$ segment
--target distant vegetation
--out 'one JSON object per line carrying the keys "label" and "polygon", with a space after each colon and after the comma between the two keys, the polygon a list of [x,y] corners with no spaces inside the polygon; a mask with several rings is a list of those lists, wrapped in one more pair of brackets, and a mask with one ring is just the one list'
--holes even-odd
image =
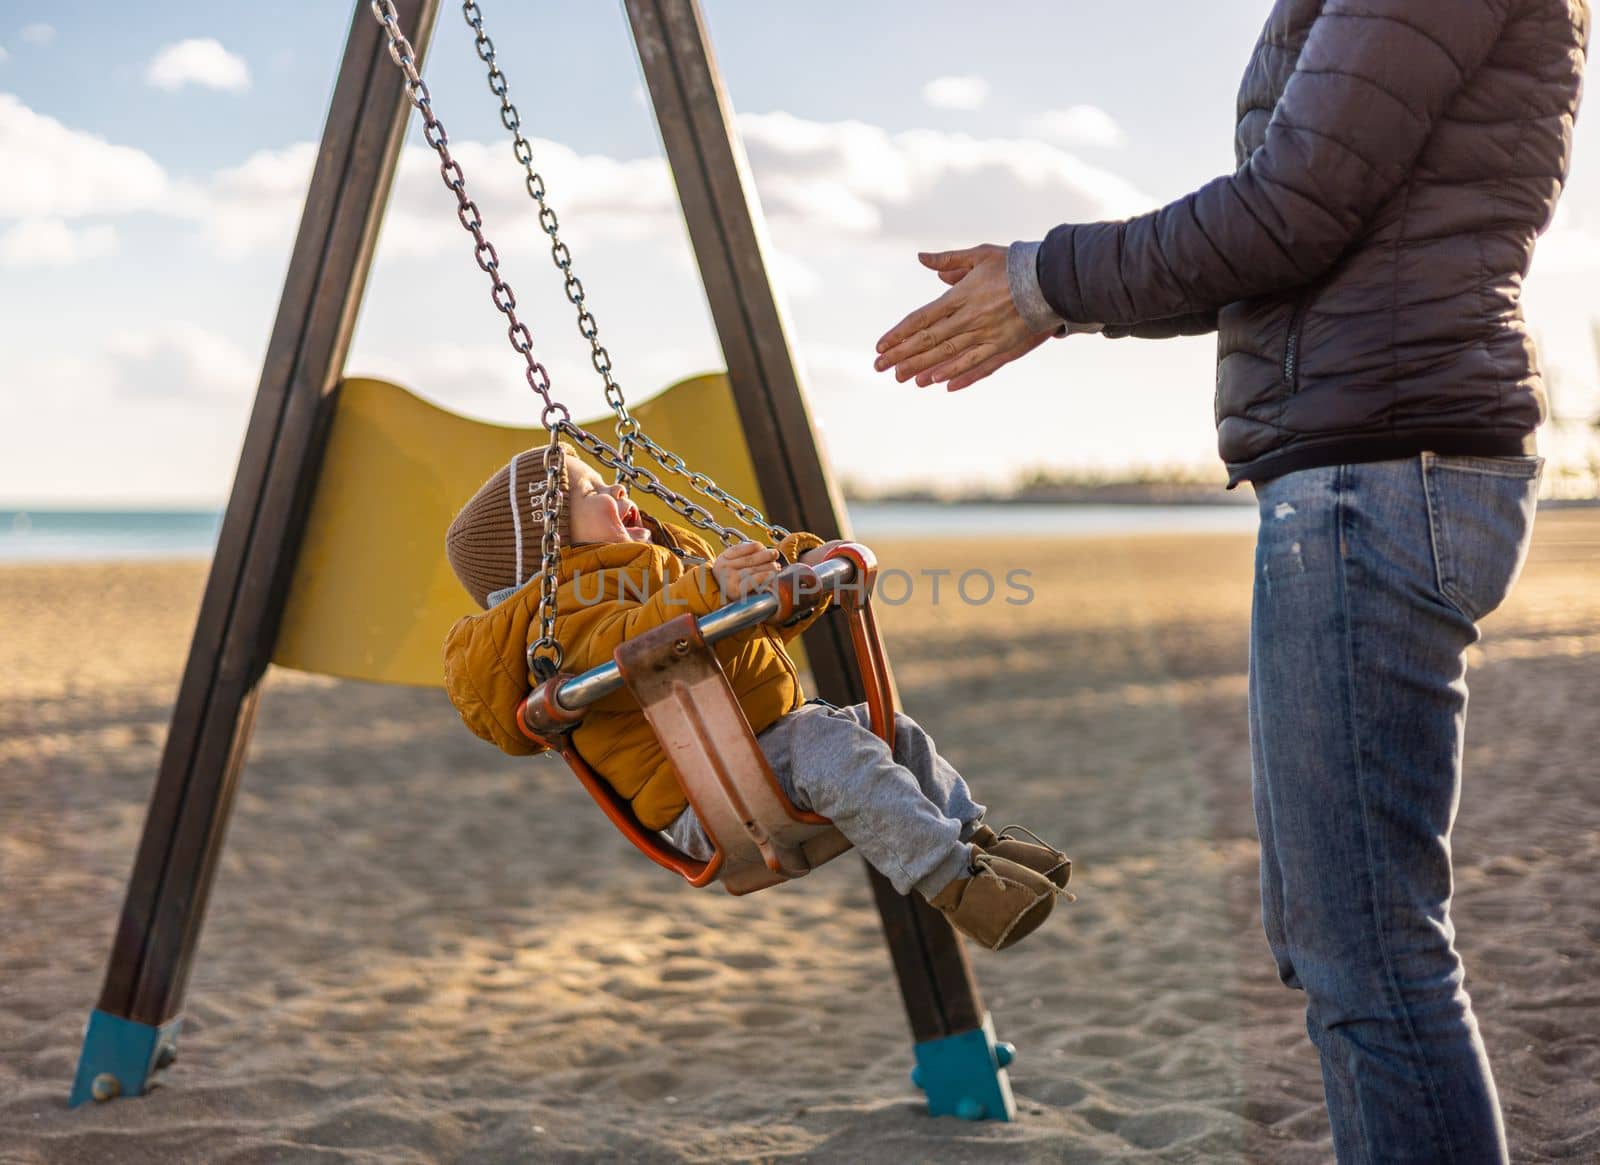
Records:
{"label": "distant vegetation", "polygon": [[1161,466],[1118,471],[1070,470],[1036,467],[1020,470],[1009,486],[959,489],[916,482],[889,488],[874,488],[847,477],[842,490],[849,500],[880,502],[1012,502],[1105,504],[1175,504],[1251,502],[1248,492],[1226,491],[1226,478],[1220,466],[1211,468]]}

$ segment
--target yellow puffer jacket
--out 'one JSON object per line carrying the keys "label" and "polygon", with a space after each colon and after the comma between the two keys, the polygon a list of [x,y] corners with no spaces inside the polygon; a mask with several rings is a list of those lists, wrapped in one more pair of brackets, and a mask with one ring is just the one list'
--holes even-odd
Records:
{"label": "yellow puffer jacket", "polygon": [[[653,543],[583,543],[561,553],[555,634],[564,651],[563,671],[577,673],[610,661],[615,648],[628,638],[688,612],[703,617],[723,603],[710,567],[711,549],[689,530],[648,520],[655,534]],[[537,637],[538,584],[534,581],[488,611],[461,618],[447,635],[444,648],[445,687],[467,727],[512,756],[540,751],[517,727],[516,708],[534,685],[525,661],[526,646]],[[646,828],[663,829],[688,806],[676,775],[632,695],[625,690],[596,703],[573,734],[573,744],[600,776],[631,802],[635,815]],[[763,626],[720,642],[714,650],[754,731],[760,732],[805,702],[795,666],[783,646],[823,611],[821,607],[802,623],[779,631]],[[794,533],[779,548],[790,561],[822,542],[814,534]]]}

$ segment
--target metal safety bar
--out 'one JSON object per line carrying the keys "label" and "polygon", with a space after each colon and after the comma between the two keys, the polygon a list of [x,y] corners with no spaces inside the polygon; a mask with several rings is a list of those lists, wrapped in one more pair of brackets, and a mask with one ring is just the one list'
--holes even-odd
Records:
{"label": "metal safety bar", "polygon": [[[696,623],[705,642],[712,644],[771,619],[781,610],[785,600],[778,591],[765,591],[737,601],[698,619]],[[555,700],[565,711],[576,712],[621,689],[625,683],[616,664],[608,662],[580,674],[560,685],[555,694]],[[849,557],[829,558],[814,567],[805,568],[816,580],[813,585],[807,577],[799,590],[799,606],[810,608],[819,597],[857,585],[857,563]]]}

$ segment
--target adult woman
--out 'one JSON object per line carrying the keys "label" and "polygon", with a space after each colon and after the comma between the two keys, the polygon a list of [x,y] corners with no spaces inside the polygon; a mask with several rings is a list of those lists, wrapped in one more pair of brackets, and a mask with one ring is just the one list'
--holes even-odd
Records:
{"label": "adult woman", "polygon": [[1231,485],[1250,480],[1261,504],[1251,641],[1250,719],[1265,928],[1283,981],[1306,992],[1308,1030],[1320,1053],[1336,1151],[1341,1161],[1503,1161],[1507,1155],[1496,1093],[1452,941],[1450,836],[1461,780],[1466,650],[1519,571],[1530,536],[1539,469],[1532,435],[1547,411],[1536,355],[1518,301],[1536,235],[1548,224],[1567,171],[1588,35],[1588,0],[1277,0],[1243,80],[1236,143],[1238,170],[1159,210],[1128,222],[1062,225],[1037,242],[922,256],[953,289],[909,316],[880,340],[877,368],[961,389],[1065,331],[1152,338],[1218,332],[1217,424]]}

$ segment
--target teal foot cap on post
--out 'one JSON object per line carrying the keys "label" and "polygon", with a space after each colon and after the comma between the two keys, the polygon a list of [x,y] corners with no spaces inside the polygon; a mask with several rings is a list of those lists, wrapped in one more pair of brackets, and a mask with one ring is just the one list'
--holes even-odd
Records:
{"label": "teal foot cap on post", "polygon": [[176,1058],[177,1039],[182,1020],[176,1017],[160,1027],[123,1018],[98,1009],[91,1013],[68,1106],[76,1107],[90,1100],[105,1101],[121,1096],[138,1096],[145,1093],[154,1073],[169,1066]]}
{"label": "teal foot cap on post", "polygon": [[931,1116],[953,1115],[966,1120],[988,1120],[1011,1121],[1015,1116],[1015,1103],[1005,1068],[1014,1058],[1014,1046],[996,1040],[991,1016],[985,1014],[982,1027],[915,1045],[916,1064],[911,1073],[912,1082],[926,1093]]}

